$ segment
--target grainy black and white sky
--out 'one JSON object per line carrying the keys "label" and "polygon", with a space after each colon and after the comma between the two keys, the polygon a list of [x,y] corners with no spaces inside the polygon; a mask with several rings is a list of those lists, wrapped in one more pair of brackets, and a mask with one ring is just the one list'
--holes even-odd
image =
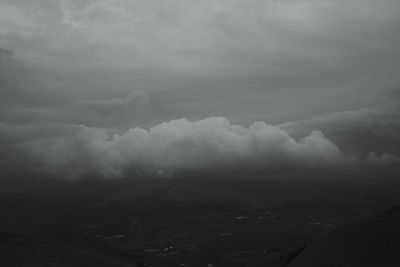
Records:
{"label": "grainy black and white sky", "polygon": [[0,0],[0,146],[2,153],[0,176],[23,171],[71,178],[93,175],[108,177],[155,174],[159,176],[169,176],[181,170],[209,170],[215,168],[270,171],[303,168],[400,164],[400,33],[400,1],[396,0],[207,0],[201,1],[185,0]]}

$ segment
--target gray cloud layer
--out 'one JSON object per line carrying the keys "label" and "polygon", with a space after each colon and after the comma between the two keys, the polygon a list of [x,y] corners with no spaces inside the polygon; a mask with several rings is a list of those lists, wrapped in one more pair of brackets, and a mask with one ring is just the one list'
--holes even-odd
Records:
{"label": "gray cloud layer", "polygon": [[23,1],[8,0],[0,2],[0,47],[13,49],[17,61],[33,70],[29,82],[30,98],[19,95],[10,90],[7,94],[13,102],[27,106],[47,106],[55,101],[67,106],[72,102],[116,98],[138,91],[143,91],[152,98],[158,118],[152,118],[152,124],[184,117],[194,120],[219,115],[240,123],[248,123],[258,120],[276,123],[343,110],[371,107],[379,102],[377,96],[382,88],[386,88],[399,78],[400,60],[398,50],[400,39],[398,34],[400,2],[396,0],[304,1],[251,0],[183,1],[90,0],[86,1],[70,0],[45,0]]}
{"label": "gray cloud layer", "polygon": [[397,164],[400,156],[400,120],[398,104],[387,104],[388,99],[398,99],[398,74],[400,70],[400,34],[400,2],[396,0],[283,1],[273,0],[138,1],[134,0],[5,0],[0,2],[0,148],[3,152],[2,173],[24,170],[66,177],[76,177],[88,175],[119,176],[141,173],[167,175],[184,170],[203,170],[213,168],[257,169],[265,171],[349,164]]}
{"label": "gray cloud layer", "polygon": [[400,106],[398,101],[394,101],[385,105],[370,109],[365,109],[353,111],[338,112],[305,120],[279,125],[293,136],[300,136],[314,128],[321,129],[331,141],[338,145],[341,149],[342,153],[349,155],[348,159],[357,162],[362,162],[374,165],[388,165],[399,166],[400,162]]}

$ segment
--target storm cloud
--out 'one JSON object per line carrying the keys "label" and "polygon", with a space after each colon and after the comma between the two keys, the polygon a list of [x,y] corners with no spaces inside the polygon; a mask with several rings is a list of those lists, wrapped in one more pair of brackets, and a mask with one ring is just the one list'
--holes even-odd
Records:
{"label": "storm cloud", "polygon": [[164,176],[188,170],[198,171],[220,169],[245,172],[256,170],[263,172],[348,166],[398,164],[400,137],[398,98],[400,62],[399,52],[400,2],[395,0],[305,1],[250,0],[186,1],[86,0],[37,0],[29,1],[6,0],[0,2],[0,147],[2,154],[1,172],[5,175],[23,170],[29,173],[42,173],[62,177],[82,177],[87,176],[118,177],[150,174]]}
{"label": "storm cloud", "polygon": [[394,0],[374,1],[275,1],[242,0],[228,1],[148,1],[108,0],[94,1],[58,0],[12,1],[1,2],[0,46],[14,50],[14,60],[31,70],[28,97],[9,91],[7,96],[22,105],[29,106],[69,105],[73,102],[119,98],[141,90],[151,97],[157,116],[150,118],[148,126],[173,119],[186,118],[194,120],[217,116],[226,117],[237,123],[246,124],[259,120],[275,123],[307,118],[337,111],[368,108],[380,103],[380,91],[398,81],[400,61],[398,50],[400,39],[398,33],[400,3]]}

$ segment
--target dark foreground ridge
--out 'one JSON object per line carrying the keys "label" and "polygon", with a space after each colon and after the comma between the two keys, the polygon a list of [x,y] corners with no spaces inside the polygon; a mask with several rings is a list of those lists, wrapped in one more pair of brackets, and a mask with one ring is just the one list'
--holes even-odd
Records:
{"label": "dark foreground ridge", "polygon": [[[86,266],[190,267],[285,267],[294,259],[292,266],[328,266],[324,260],[341,255],[341,250],[328,249],[332,256],[320,256],[318,247],[325,248],[325,242],[330,241],[330,234],[308,247],[315,240],[335,229],[333,236],[346,243],[345,252],[356,246],[355,255],[363,256],[366,249],[377,254],[367,254],[369,261],[374,260],[373,255],[389,255],[397,249],[395,236],[399,237],[397,211],[371,220],[342,228],[341,226],[373,216],[378,210],[386,210],[400,202],[400,186],[397,180],[320,176],[297,177],[263,177],[259,179],[235,179],[231,177],[185,177],[174,179],[142,179],[62,181],[52,179],[14,178],[8,181],[3,179],[0,189],[0,266]],[[383,234],[370,228],[388,231]],[[352,237],[356,238],[355,245],[351,243]],[[304,253],[298,254],[305,247]],[[346,253],[344,257],[350,259]]]}
{"label": "dark foreground ridge", "polygon": [[391,267],[400,266],[400,206],[389,211],[372,218],[349,224],[331,231],[320,239],[309,246],[295,258],[289,267],[315,267],[319,266],[332,267],[356,267],[360,266],[377,267]]}

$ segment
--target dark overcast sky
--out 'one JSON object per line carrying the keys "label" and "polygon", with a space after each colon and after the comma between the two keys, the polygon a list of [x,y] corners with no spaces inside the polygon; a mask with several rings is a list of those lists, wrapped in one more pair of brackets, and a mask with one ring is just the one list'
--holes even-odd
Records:
{"label": "dark overcast sky", "polygon": [[[1,0],[0,5],[0,82],[1,89],[0,128],[0,143],[5,153],[7,169],[21,161],[36,169],[49,169],[41,165],[52,165],[53,170],[73,169],[72,176],[95,170],[107,175],[118,175],[127,169],[148,168],[163,173],[175,168],[198,168],[222,163],[228,165],[237,161],[276,166],[283,162],[296,166],[367,160],[371,162],[399,162],[400,149],[397,144],[399,134],[398,109],[400,58],[400,1],[396,0],[280,0],[172,0],[168,1],[158,0]],[[83,169],[81,156],[91,160]],[[153,131],[141,130],[154,126]],[[113,138],[109,131],[117,133]]]}

